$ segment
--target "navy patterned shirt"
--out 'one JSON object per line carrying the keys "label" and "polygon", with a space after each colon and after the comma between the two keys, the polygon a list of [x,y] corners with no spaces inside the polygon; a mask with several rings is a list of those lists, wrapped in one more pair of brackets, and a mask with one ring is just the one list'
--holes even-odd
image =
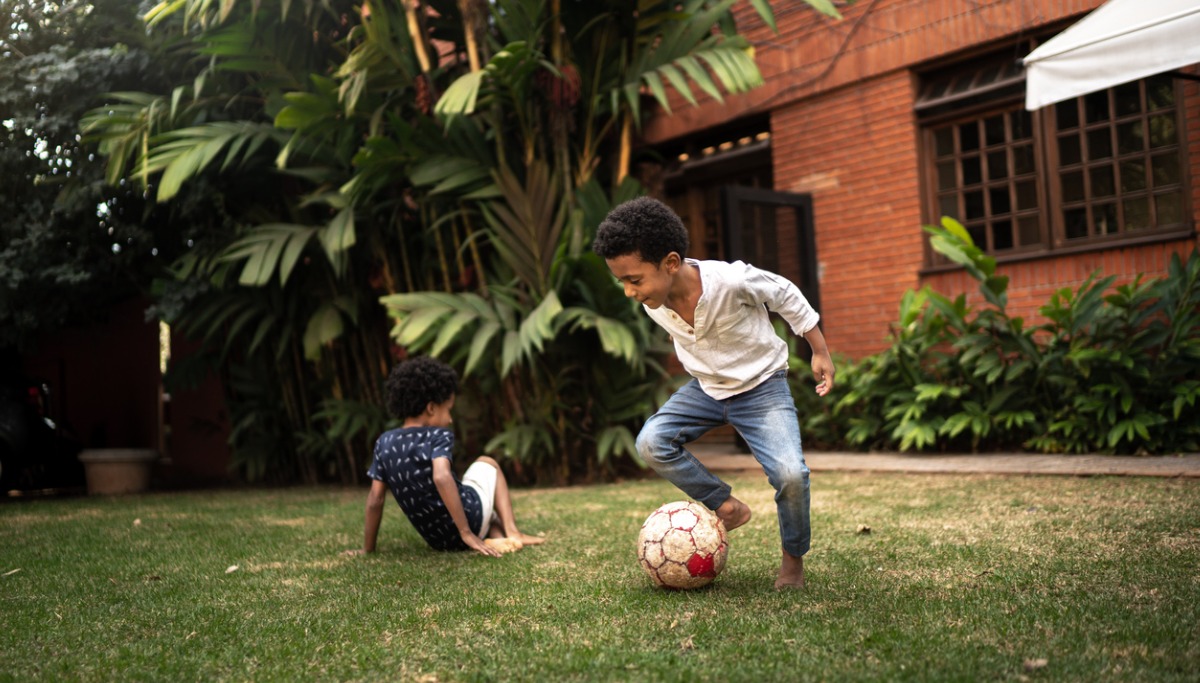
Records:
{"label": "navy patterned shirt", "polygon": [[[454,437],[449,429],[438,427],[411,427],[391,430],[385,433],[376,441],[373,461],[368,473],[369,477],[387,484],[397,502],[414,527],[432,548],[439,550],[467,550],[433,480],[433,460],[442,456],[450,460]],[[455,480],[469,525],[474,531],[482,525],[482,506],[478,493],[472,488],[463,486],[456,474]]]}

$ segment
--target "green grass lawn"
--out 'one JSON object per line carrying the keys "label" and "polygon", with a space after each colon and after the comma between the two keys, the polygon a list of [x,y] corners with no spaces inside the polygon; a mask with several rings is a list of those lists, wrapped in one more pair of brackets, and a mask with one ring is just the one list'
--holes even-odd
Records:
{"label": "green grass lawn", "polygon": [[548,543],[498,558],[429,551],[394,504],[388,503],[376,555],[350,558],[338,553],[360,543],[365,489],[303,489],[157,494],[133,497],[6,501],[0,507],[0,681],[394,680],[399,681],[827,681],[896,680],[1195,681],[1200,674],[1200,480],[819,473],[813,479],[814,548],[807,558],[809,587],[801,593],[772,590],[779,549],[771,490],[760,473],[728,477],[756,517],[732,534],[727,569],[710,587],[689,593],[656,590],[636,564],[634,544],[642,521],[659,504],[684,497],[661,479],[582,488],[516,491],[515,508],[524,531],[545,534]]}

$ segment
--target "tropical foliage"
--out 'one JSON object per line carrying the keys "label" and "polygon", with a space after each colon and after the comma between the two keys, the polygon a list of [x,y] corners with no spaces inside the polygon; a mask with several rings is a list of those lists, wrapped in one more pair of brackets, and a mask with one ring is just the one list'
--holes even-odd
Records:
{"label": "tropical foliage", "polygon": [[927,227],[935,249],[963,267],[978,283],[983,306],[970,306],[965,295],[952,299],[927,288],[905,294],[888,350],[855,363],[842,362],[832,410],[812,406],[806,435],[819,442],[869,449],[980,451],[1007,449],[1063,453],[1104,452],[1134,454],[1193,452],[1200,449],[1200,252],[1171,260],[1168,277],[1113,286],[1114,278],[1095,274],[1076,289],[1060,288],[1039,311],[1046,322],[1030,328],[1007,312],[1007,277],[997,273],[995,260],[982,252],[959,223],[946,218],[940,227]]}
{"label": "tropical foliage", "polygon": [[[381,380],[391,362],[408,353],[430,353],[453,361],[465,375],[458,430],[467,452],[489,451],[511,459],[520,478],[559,482],[611,474],[632,464],[632,432],[665,388],[663,341],[621,295],[601,261],[588,253],[591,231],[613,204],[643,191],[629,175],[634,134],[652,102],[670,108],[670,90],[690,102],[746,90],[762,82],[748,44],[737,32],[732,0],[679,2],[551,0],[404,0],[400,2],[169,0],[144,15],[174,77],[160,92],[117,92],[84,119],[84,129],[108,157],[108,182],[138,182],[156,201],[174,205],[194,186],[207,185],[223,220],[173,265],[173,277],[161,283],[157,313],[207,343],[197,361],[222,367],[229,391],[236,459],[247,478],[354,480],[364,472],[372,438],[389,423],[379,410]],[[773,27],[770,4],[754,0],[753,10]],[[175,368],[176,382],[195,374],[196,368]],[[812,5],[833,14],[832,6],[821,0]]]}

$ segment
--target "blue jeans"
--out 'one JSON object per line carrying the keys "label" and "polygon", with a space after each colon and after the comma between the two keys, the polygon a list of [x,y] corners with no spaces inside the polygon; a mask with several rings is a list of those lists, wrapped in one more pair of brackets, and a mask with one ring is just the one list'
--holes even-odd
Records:
{"label": "blue jeans", "polygon": [[776,491],[775,497],[783,550],[793,556],[800,557],[809,551],[811,537],[809,471],[802,453],[801,437],[795,405],[787,383],[787,372],[781,370],[752,390],[719,401],[704,393],[695,378],[677,390],[644,425],[637,439],[638,453],[655,471],[695,500],[714,510],[731,496],[731,488],[699,462],[684,446],[717,426],[730,423],[745,440]]}

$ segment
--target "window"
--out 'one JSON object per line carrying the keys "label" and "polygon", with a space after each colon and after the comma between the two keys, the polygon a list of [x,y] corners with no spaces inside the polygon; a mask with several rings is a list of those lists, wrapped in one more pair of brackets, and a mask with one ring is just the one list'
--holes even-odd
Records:
{"label": "window", "polygon": [[1032,116],[1021,108],[1015,108],[964,121],[935,128],[930,131],[935,167],[935,198],[938,216],[954,216],[967,228],[976,244],[992,252],[1041,247],[1043,224],[1034,149]]}
{"label": "window", "polygon": [[[922,77],[916,109],[921,128],[922,157],[925,168],[925,204],[928,223],[949,215],[964,224],[977,244],[997,257],[1082,247],[1190,229],[1190,217],[1186,204],[1186,169],[1175,83],[1170,75],[1163,74],[1091,94],[1034,112],[1025,111],[1023,79],[1014,75],[1015,53],[1011,50],[964,66]],[[930,254],[932,265],[947,263],[940,255]]]}
{"label": "window", "polygon": [[1182,227],[1185,221],[1183,172],[1174,83],[1170,76],[1160,75],[1054,105],[1055,148],[1058,171],[1059,217],[1066,243],[1113,235],[1130,235],[1158,228]]}

